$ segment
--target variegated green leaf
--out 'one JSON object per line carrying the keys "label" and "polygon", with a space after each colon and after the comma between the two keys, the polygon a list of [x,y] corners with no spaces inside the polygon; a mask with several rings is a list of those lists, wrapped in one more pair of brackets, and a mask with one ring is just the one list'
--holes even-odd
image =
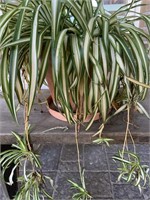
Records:
{"label": "variegated green leaf", "polygon": [[37,53],[38,55],[37,46],[37,41],[38,25],[38,16],[41,5],[39,5],[35,11],[34,16],[32,27],[31,48],[31,64],[30,77],[29,90],[29,94],[28,111],[28,115],[29,115],[31,111],[32,105],[34,101],[37,85],[38,75],[38,60]]}
{"label": "variegated green leaf", "polygon": [[[15,86],[17,71],[18,54],[19,48],[18,50],[18,46],[16,46],[11,49],[10,58],[10,69],[9,84],[9,88],[10,98],[11,108],[13,115],[14,118],[17,122],[17,118],[15,104]],[[21,30],[24,16],[25,12],[25,10],[21,10],[19,14],[15,29],[13,39],[14,41],[20,39]],[[23,2],[22,6],[27,6],[29,1],[30,0],[27,0]]]}

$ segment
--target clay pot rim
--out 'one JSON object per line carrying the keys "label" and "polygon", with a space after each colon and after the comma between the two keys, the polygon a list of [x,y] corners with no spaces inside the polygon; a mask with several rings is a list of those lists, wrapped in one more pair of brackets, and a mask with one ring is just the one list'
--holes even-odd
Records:
{"label": "clay pot rim", "polygon": [[[56,110],[53,109],[52,106],[54,107],[54,105],[53,100],[51,96],[49,96],[47,100],[48,104],[48,110],[50,114],[51,115],[55,118],[62,121],[67,122],[67,120],[65,116],[60,112]],[[86,119],[84,121],[85,123],[90,121],[92,118],[94,114],[91,114],[87,115]],[[96,121],[100,119],[100,115],[98,112],[95,117],[94,121]],[[75,120],[76,118],[76,113],[74,116]]]}

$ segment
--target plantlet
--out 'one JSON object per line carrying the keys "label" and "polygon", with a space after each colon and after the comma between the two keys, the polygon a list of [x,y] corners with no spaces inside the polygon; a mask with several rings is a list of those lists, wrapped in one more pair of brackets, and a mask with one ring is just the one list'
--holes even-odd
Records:
{"label": "plantlet", "polygon": [[110,146],[109,142],[113,141],[113,139],[109,138],[99,138],[95,140],[94,139],[93,143],[98,144],[103,144],[104,143],[108,146]]}
{"label": "plantlet", "polygon": [[118,177],[118,181],[120,181],[122,179],[126,181],[128,183],[130,183],[138,187],[140,191],[141,192],[145,185],[148,183],[149,186],[150,182],[149,166],[141,163],[139,156],[133,153],[129,152],[124,152],[119,151],[118,154],[119,155],[113,156],[113,158],[115,162],[119,161],[121,165],[118,169],[118,170],[120,174]]}
{"label": "plantlet", "polygon": [[[129,128],[130,124],[130,118],[131,102],[130,102],[127,107],[127,123],[124,141],[123,148],[122,150],[118,152],[118,155],[114,156],[113,157],[114,162],[119,161],[121,165],[122,166],[118,168],[118,170],[120,174],[118,177],[119,182],[122,179],[133,184],[139,188],[140,192],[142,192],[142,190],[146,184],[150,185],[150,177],[149,170],[149,166],[142,164],[140,159],[138,155],[136,154],[136,150],[134,140],[131,133]],[[128,145],[127,138],[129,134],[134,147],[134,153],[127,151],[125,151],[125,148],[127,148],[127,143]],[[141,108],[146,115],[148,115],[144,108],[142,106]]]}
{"label": "plantlet", "polygon": [[[76,183],[70,180],[67,180],[71,183],[72,187],[71,188],[75,190],[77,190],[77,192],[73,194],[72,199],[75,200],[89,200],[93,197],[89,195],[85,187],[85,182],[84,185],[82,187],[80,186]],[[83,175],[83,180],[84,178],[84,173]]]}
{"label": "plantlet", "polygon": [[52,184],[53,182],[51,178],[42,174],[41,172],[35,171],[26,175],[26,181],[25,178],[23,176],[18,178],[18,182],[21,182],[21,186],[18,191],[14,199],[14,200],[18,200],[27,199],[27,200],[34,199],[39,200],[43,199],[43,200],[48,198],[49,199],[53,199],[48,193],[46,190],[45,185],[46,185],[45,182],[47,180]]}
{"label": "plantlet", "polygon": [[[14,172],[16,168],[22,166],[23,170],[23,174],[22,176],[17,178],[18,180],[16,181],[20,182],[20,187],[14,199],[17,200],[28,199],[26,200],[35,199],[40,200],[42,196],[42,199],[45,199],[45,197],[52,199],[52,198],[46,191],[45,185],[45,181],[48,180],[50,183],[50,187],[53,187],[53,182],[51,178],[47,176],[45,176],[42,172],[42,166],[37,155],[32,151],[28,150],[24,137],[23,139],[16,133],[12,132],[16,139],[17,143],[12,145],[15,149],[8,150],[4,152],[0,153],[0,163],[3,168],[2,174],[3,173],[4,174],[7,168],[9,168],[10,164],[14,162],[14,166],[9,177],[9,182],[6,184],[12,185],[13,183],[13,178]],[[27,163],[31,165],[32,169],[28,173]]]}

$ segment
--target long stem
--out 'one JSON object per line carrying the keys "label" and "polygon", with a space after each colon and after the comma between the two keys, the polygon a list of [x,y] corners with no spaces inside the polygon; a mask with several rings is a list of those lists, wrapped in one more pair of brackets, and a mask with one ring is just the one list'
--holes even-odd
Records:
{"label": "long stem", "polygon": [[127,139],[129,131],[130,119],[130,104],[128,104],[127,111],[127,122],[125,135],[123,147],[122,152],[122,157],[123,157],[126,145],[127,145]]}
{"label": "long stem", "polygon": [[82,172],[80,158],[80,153],[78,139],[78,134],[79,132],[78,127],[78,123],[76,123],[75,126],[75,139],[77,151],[77,153],[78,165],[79,171],[81,182],[82,184]]}
{"label": "long stem", "polygon": [[[80,153],[78,139],[79,128],[77,127],[79,126],[78,123],[75,123],[75,139],[77,151],[78,166],[79,171],[80,179],[82,187],[86,192],[85,180],[84,182],[84,173],[82,171],[80,159]],[[83,199],[88,200],[88,199],[91,200],[92,197],[87,193],[86,193],[83,198]]]}
{"label": "long stem", "polygon": [[29,122],[28,109],[28,104],[29,103],[25,102],[25,110],[24,108],[25,112],[25,137],[28,148],[30,151],[32,150],[29,137]]}
{"label": "long stem", "polygon": [[[25,139],[27,144],[28,150],[32,151],[30,150],[32,150],[29,138],[29,123],[28,108],[28,98],[27,100],[25,96],[24,103],[25,101],[24,110],[24,120],[25,134]],[[22,76],[23,74],[23,78],[24,92],[25,93],[28,81],[26,77],[26,71],[24,68],[23,72]]]}
{"label": "long stem", "polygon": [[136,152],[136,148],[134,140],[132,135],[129,129],[129,134],[133,145],[134,151],[135,154]]}

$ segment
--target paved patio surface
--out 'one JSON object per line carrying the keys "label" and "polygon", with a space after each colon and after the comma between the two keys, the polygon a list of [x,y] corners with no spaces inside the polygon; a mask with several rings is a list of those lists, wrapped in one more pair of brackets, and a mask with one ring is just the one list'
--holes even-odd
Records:
{"label": "paved patio surface", "polygon": [[[138,188],[134,187],[133,185],[122,182],[117,182],[117,175],[118,177],[117,167],[116,163],[112,160],[112,156],[116,154],[119,148],[123,146],[120,144],[114,144],[109,147],[102,145],[82,144],[78,147],[80,147],[80,157],[82,166],[85,170],[85,178],[86,186],[88,191],[92,196],[94,200],[132,200],[150,200],[150,186],[143,190],[143,194],[140,194]],[[50,144],[46,144],[39,147],[39,151],[43,166],[43,172],[51,177],[54,181],[54,185],[55,191],[51,188],[47,188],[55,200],[71,200],[72,196],[75,191],[71,189],[71,185],[68,181],[68,179],[80,183],[78,168],[77,160],[77,156],[76,145],[68,145]],[[150,148],[149,144],[137,144],[136,147],[137,152],[141,157],[141,161],[146,164],[150,166]],[[132,150],[132,146],[129,144],[129,150]]]}
{"label": "paved patio surface", "polygon": [[[150,186],[145,189],[141,195],[138,189],[131,185],[123,182],[117,182],[117,166],[112,159],[112,156],[117,153],[118,149],[122,147],[122,143],[124,139],[124,131],[126,127],[126,123],[123,119],[125,113],[121,113],[111,120],[105,130],[105,137],[115,138],[115,143],[108,147],[100,145],[89,144],[93,141],[93,135],[99,126],[100,122],[95,122],[93,128],[88,132],[81,130],[79,137],[80,147],[80,157],[82,166],[85,171],[85,179],[87,190],[92,196],[94,200],[138,200],[150,200]],[[49,191],[55,200],[71,200],[72,196],[75,191],[71,190],[71,186],[67,179],[80,183],[77,160],[76,147],[74,137],[74,127],[58,120],[57,120],[50,116],[47,110],[42,108],[42,113],[39,104],[35,103],[31,116],[30,122],[33,128],[31,135],[31,140],[36,146],[40,143],[41,144],[38,150],[43,164],[43,172],[51,177],[54,181],[55,190],[48,188]],[[144,115],[135,114],[135,120],[134,124],[140,127],[132,126],[131,129],[134,139],[137,144],[137,151],[140,156],[141,154],[142,162],[150,166],[150,124],[148,119]],[[18,117],[20,125],[17,125],[13,122],[3,99],[0,99],[1,110],[0,115],[0,138],[1,144],[10,144],[16,141],[11,132],[12,130],[22,135],[24,129],[23,116],[23,110],[22,106],[18,113]],[[148,112],[150,111],[149,100],[150,102],[150,95],[145,103],[145,107]],[[49,130],[54,127],[67,127],[67,131],[63,131],[63,129]],[[4,197],[2,199],[0,195],[0,200],[8,200]],[[132,149],[131,144],[128,149]]]}

